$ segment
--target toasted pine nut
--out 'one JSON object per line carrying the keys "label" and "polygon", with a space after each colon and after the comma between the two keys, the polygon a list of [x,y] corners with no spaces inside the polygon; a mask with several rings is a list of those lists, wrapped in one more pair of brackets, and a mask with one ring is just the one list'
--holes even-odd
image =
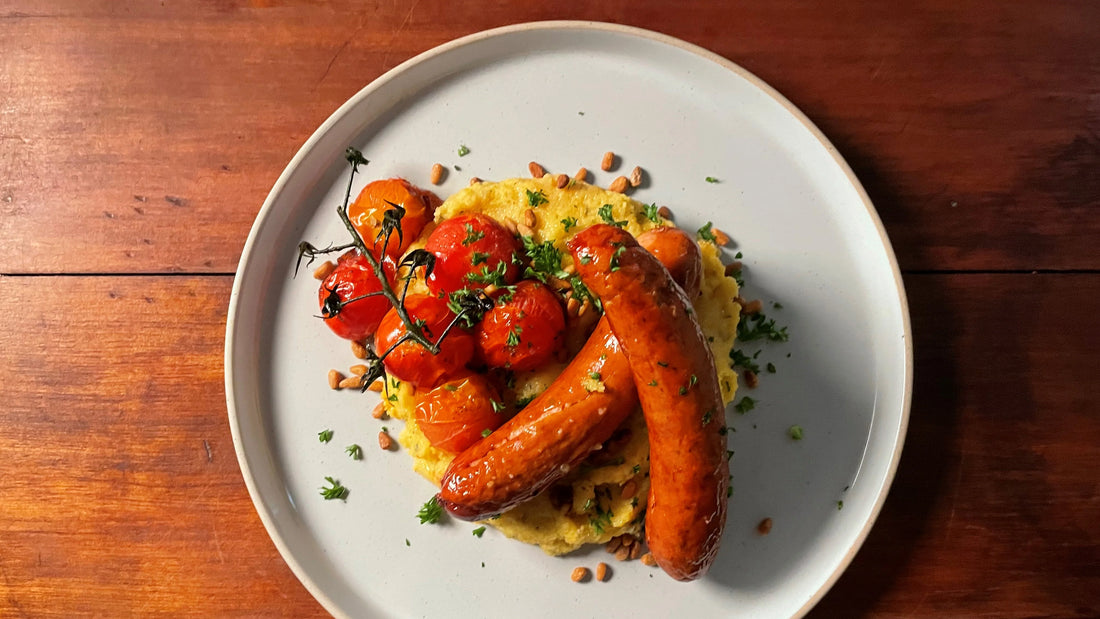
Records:
{"label": "toasted pine nut", "polygon": [[575,266],[573,263],[569,263],[562,268],[563,271],[568,274],[573,274],[575,271]]}
{"label": "toasted pine nut", "polygon": [[577,317],[583,316],[587,312],[589,307],[592,304],[586,299],[579,308],[577,312]]}
{"label": "toasted pine nut", "polygon": [[758,313],[762,310],[763,304],[758,298],[757,300],[750,301],[743,306],[741,313],[745,315],[753,315]]}
{"label": "toasted pine nut", "polygon": [[641,556],[642,552],[642,546],[643,546],[640,542],[633,545],[630,550],[629,557],[631,560],[637,559]]}
{"label": "toasted pine nut", "polygon": [[759,384],[758,375],[754,372],[750,370],[743,371],[743,373],[746,383],[749,388],[754,388]]}
{"label": "toasted pine nut", "polygon": [[470,178],[469,185],[472,186],[481,183],[482,181],[483,180],[478,177],[475,176]]}
{"label": "toasted pine nut", "polygon": [[533,236],[534,232],[531,228],[525,224],[521,223],[516,224],[517,231],[520,235],[525,236]]}
{"label": "toasted pine nut", "polygon": [[635,166],[631,172],[629,179],[630,185],[633,187],[637,187],[641,184],[642,176],[642,172],[641,167]]}
{"label": "toasted pine nut", "polygon": [[534,227],[536,223],[536,217],[533,209],[529,208],[524,211],[524,223],[529,227]]}
{"label": "toasted pine nut", "polygon": [[601,582],[605,582],[609,576],[609,567],[605,562],[601,562],[597,564],[596,573],[596,579]]}
{"label": "toasted pine nut", "polygon": [[379,402],[375,407],[372,412],[372,417],[376,419],[384,419],[387,415],[385,407],[383,403]]}
{"label": "toasted pine nut", "polygon": [[630,551],[629,547],[621,547],[616,551],[615,556],[616,560],[620,561],[624,561],[628,560],[630,555]]}
{"label": "toasted pine nut", "polygon": [[556,176],[556,185],[558,189],[563,189],[570,183],[570,178],[565,174],[563,173]]}
{"label": "toasted pine nut", "polygon": [[757,526],[757,532],[761,535],[765,535],[769,534],[773,524],[771,518],[764,518]]}
{"label": "toasted pine nut", "polygon": [[343,389],[352,388],[358,388],[362,386],[362,376],[352,376],[341,379],[338,384],[339,388]]}
{"label": "toasted pine nut", "polygon": [[585,167],[581,167],[574,176],[574,180],[579,181],[586,181],[587,179],[588,172]]}
{"label": "toasted pine nut", "polygon": [[368,369],[366,365],[360,364],[350,366],[349,371],[352,374],[360,376],[364,375]]}
{"label": "toasted pine nut", "polygon": [[729,236],[723,231],[713,227],[712,232],[715,238],[715,241],[718,246],[725,246],[729,244],[731,240]]}
{"label": "toasted pine nut", "polygon": [[658,214],[661,218],[672,220],[672,211],[666,206],[661,206],[658,210]]}
{"label": "toasted pine nut", "polygon": [[330,388],[335,390],[340,388],[339,386],[340,382],[345,378],[342,373],[334,369],[330,369],[328,373],[328,383]]}
{"label": "toasted pine nut", "polygon": [[430,182],[434,185],[438,185],[442,181],[444,173],[444,168],[441,163],[436,163],[431,167],[430,178]]}
{"label": "toasted pine nut", "polygon": [[613,553],[617,551],[622,545],[622,541],[619,537],[615,537],[610,540],[606,545],[606,549],[608,553]]}
{"label": "toasted pine nut", "polygon": [[735,261],[725,266],[725,274],[727,277],[732,276],[736,273],[740,272],[743,268],[743,264],[739,261]]}
{"label": "toasted pine nut", "polygon": [[657,565],[656,559],[653,557],[652,553],[644,553],[640,558],[641,562],[647,566],[653,567]]}
{"label": "toasted pine nut", "polygon": [[380,431],[378,435],[378,443],[380,448],[384,450],[390,450],[393,444],[393,440],[391,436],[385,431]]}
{"label": "toasted pine nut", "polygon": [[483,288],[484,295],[490,296],[496,292],[499,288],[494,284],[490,283]]}
{"label": "toasted pine nut", "polygon": [[326,261],[313,271],[313,277],[318,280],[324,280],[336,269],[336,265],[330,261]]}
{"label": "toasted pine nut", "polygon": [[574,297],[570,296],[567,302],[567,312],[569,316],[577,316],[581,303]]}
{"label": "toasted pine nut", "polygon": [[367,350],[365,346],[360,342],[355,340],[351,340],[351,346],[352,354],[359,359],[365,359],[367,356]]}
{"label": "toasted pine nut", "polygon": [[624,176],[618,176],[612,181],[608,187],[609,191],[620,193],[625,193],[627,187],[629,183],[628,179]]}
{"label": "toasted pine nut", "polygon": [[629,499],[635,496],[637,489],[637,485],[635,481],[631,479],[623,485],[621,492],[621,497],[624,499]]}
{"label": "toasted pine nut", "polygon": [[541,165],[533,161],[529,163],[529,170],[533,178],[542,178],[546,173],[545,169]]}
{"label": "toasted pine nut", "polygon": [[601,169],[604,171],[610,171],[614,164],[615,159],[615,155],[613,151],[608,151],[604,153],[601,162]]}
{"label": "toasted pine nut", "polygon": [[517,223],[513,219],[505,217],[502,224],[509,232],[513,234],[517,234]]}
{"label": "toasted pine nut", "polygon": [[623,534],[621,537],[623,547],[630,547],[635,544],[636,540],[633,535],[627,534]]}
{"label": "toasted pine nut", "polygon": [[572,582],[582,582],[586,581],[589,577],[589,572],[588,568],[584,567],[577,567],[572,571],[571,578]]}
{"label": "toasted pine nut", "polygon": [[384,387],[384,380],[376,380],[368,386],[368,390],[375,392],[382,392]]}

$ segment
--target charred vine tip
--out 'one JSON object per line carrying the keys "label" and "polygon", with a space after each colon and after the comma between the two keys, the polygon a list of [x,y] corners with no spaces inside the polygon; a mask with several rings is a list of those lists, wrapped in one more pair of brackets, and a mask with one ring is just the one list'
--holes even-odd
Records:
{"label": "charred vine tip", "polygon": [[365,165],[369,164],[369,160],[364,157],[361,151],[350,146],[345,150],[345,158],[353,167],[353,171],[357,171],[358,165]]}

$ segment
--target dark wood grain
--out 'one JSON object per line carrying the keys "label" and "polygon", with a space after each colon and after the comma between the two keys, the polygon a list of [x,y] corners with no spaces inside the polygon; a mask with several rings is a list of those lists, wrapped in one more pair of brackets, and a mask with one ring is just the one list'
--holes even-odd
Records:
{"label": "dark wood grain", "polygon": [[311,132],[350,95],[402,60],[454,37],[507,23],[562,18],[606,20],[656,29],[707,47],[760,75],[802,108],[839,147],[877,202],[905,269],[1100,269],[1100,216],[1100,50],[1095,33],[1100,3],[1080,1],[997,3],[922,2],[901,6],[872,2],[806,4],[786,1],[749,5],[696,0],[670,7],[665,1],[611,2],[568,11],[555,4],[446,3],[439,1],[301,3],[270,1],[206,3],[4,2],[0,10],[0,68],[5,102],[0,122],[0,237],[21,250],[0,253],[0,273],[227,272],[233,270],[250,223],[276,177]]}

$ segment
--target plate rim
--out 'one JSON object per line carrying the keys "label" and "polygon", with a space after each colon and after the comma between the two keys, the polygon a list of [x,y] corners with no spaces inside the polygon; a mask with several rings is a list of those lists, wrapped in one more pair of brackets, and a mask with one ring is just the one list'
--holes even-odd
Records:
{"label": "plate rim", "polygon": [[898,261],[882,221],[869,196],[847,162],[823,132],[798,108],[782,94],[759,77],[732,61],[700,46],[666,34],[634,26],[605,22],[581,20],[550,20],[512,24],[472,33],[444,43],[411,57],[374,79],[340,105],[309,137],[286,165],[268,193],[254,220],[239,259],[228,304],[223,359],[226,402],[235,454],[251,500],[267,534],[283,559],[299,581],[326,611],[337,617],[347,617],[346,612],[324,593],[290,551],[275,525],[270,509],[258,490],[256,480],[246,457],[236,406],[233,337],[235,333],[242,281],[249,266],[261,224],[270,217],[275,200],[282,192],[290,176],[338,121],[369,96],[412,67],[430,59],[491,38],[522,32],[548,30],[604,32],[641,38],[685,51],[717,64],[744,79],[779,104],[823,146],[852,186],[869,216],[884,250],[891,271],[900,308],[904,359],[903,401],[892,455],[869,515],[851,545],[819,588],[792,616],[798,619],[810,611],[832,588],[862,547],[879,516],[895,479],[907,433],[911,408],[913,380],[913,343],[908,301]]}

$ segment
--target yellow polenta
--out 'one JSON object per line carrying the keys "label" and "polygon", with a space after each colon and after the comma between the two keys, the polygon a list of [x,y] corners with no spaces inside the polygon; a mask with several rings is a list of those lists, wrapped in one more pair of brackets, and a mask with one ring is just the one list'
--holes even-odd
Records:
{"label": "yellow polenta", "polygon": [[[550,490],[488,522],[510,538],[540,546],[547,554],[564,554],[589,543],[602,543],[625,533],[637,534],[641,531],[648,490],[648,438],[642,412],[637,410],[603,448]],[[579,181],[558,190],[551,175],[538,179],[510,179],[498,182],[480,182],[450,196],[436,212],[436,222],[467,213],[483,213],[496,219],[524,223],[524,212],[530,207],[537,217],[531,229],[536,242],[552,240],[563,255],[563,268],[573,262],[564,244],[572,234],[594,224],[603,223],[608,215],[635,236],[657,226],[673,224],[658,217],[657,223],[647,217],[643,205],[623,194],[608,191]],[[716,245],[704,241],[701,246],[704,267],[700,294],[694,301],[696,314],[712,348],[725,404],[733,401],[738,379],[727,359],[733,345],[740,309],[734,299],[739,295],[736,282],[725,275]],[[431,446],[412,418],[418,394],[404,382],[389,391],[398,397],[385,401],[389,414],[406,422],[398,440],[412,456],[415,470],[437,486],[453,456]],[[554,364],[516,377],[516,396],[536,396],[552,382],[564,365]],[[541,195],[545,202],[532,208],[528,192]]]}

